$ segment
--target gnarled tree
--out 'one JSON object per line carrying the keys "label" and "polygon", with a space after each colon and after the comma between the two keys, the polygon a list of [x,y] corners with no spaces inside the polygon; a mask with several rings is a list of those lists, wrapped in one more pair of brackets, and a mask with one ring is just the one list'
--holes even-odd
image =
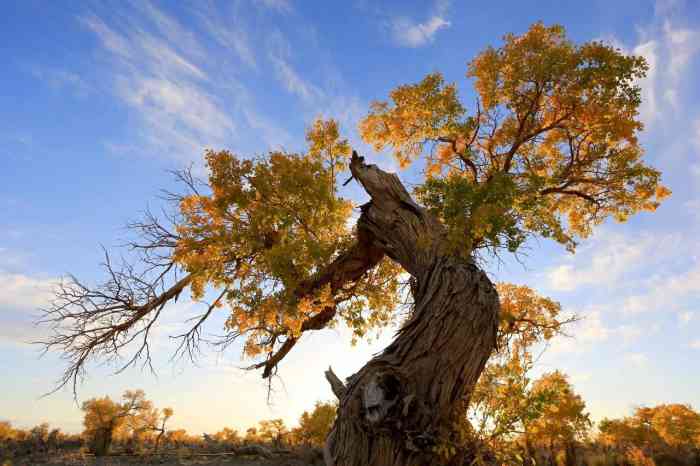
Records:
{"label": "gnarled tree", "polygon": [[[645,61],[598,42],[576,45],[566,39],[563,28],[535,24],[522,36],[507,35],[501,48],[488,48],[469,64],[468,76],[473,78],[478,98],[473,113],[469,115],[457,96],[456,87],[433,73],[417,84],[400,86],[392,92],[390,102],[375,102],[360,126],[363,138],[378,150],[389,148],[403,165],[417,161],[425,165],[425,179],[411,196],[397,176],[383,171],[352,152],[333,121],[317,121],[308,132],[309,150],[303,154],[273,153],[259,159],[241,159],[226,151],[206,152],[209,181],[201,184],[186,172],[179,174],[190,192],[171,198],[177,206],[169,226],[154,216],[133,225],[145,239],[132,243],[147,267],[116,267],[107,259],[108,281],[95,288],[72,279],[63,284],[44,320],[56,324],[56,334],[46,342],[47,349],[61,349],[70,363],[61,383],[75,383],[91,358],[116,357],[129,350],[125,364],[149,358],[149,334],[163,312],[187,288],[198,302],[212,289],[217,291],[180,338],[179,352],[195,357],[201,339],[202,325],[219,308],[227,309],[226,334],[214,343],[223,346],[240,337],[245,338],[245,351],[268,378],[305,333],[343,320],[358,337],[389,322],[401,298],[400,272],[408,273],[412,306],[393,343],[344,383],[329,370],[327,376],[339,398],[338,416],[325,447],[329,466],[458,464],[469,452],[440,446],[455,445],[467,401],[496,343],[500,309],[496,289],[477,263],[500,250],[516,251],[530,235],[552,238],[573,251],[577,241],[610,216],[622,220],[641,210],[654,210],[669,191],[660,184],[660,172],[644,164],[638,139],[640,94],[636,81],[646,73]],[[347,227],[352,204],[338,195],[336,178],[347,169],[369,196],[353,229]]]}

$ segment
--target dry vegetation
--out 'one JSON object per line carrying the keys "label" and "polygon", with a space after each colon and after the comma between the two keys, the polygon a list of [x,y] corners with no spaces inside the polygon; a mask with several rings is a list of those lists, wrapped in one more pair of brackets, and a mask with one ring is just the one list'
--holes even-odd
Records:
{"label": "dry vegetation", "polygon": [[322,464],[321,447],[335,418],[336,406],[330,403],[317,403],[313,410],[302,414],[297,427],[289,429],[281,419],[262,420],[258,426],[249,428],[244,435],[233,429],[227,427],[213,434],[191,435],[183,429],[166,429],[166,423],[173,414],[173,409],[156,409],[141,390],[127,390],[119,403],[107,397],[88,400],[82,404],[84,431],[78,435],[64,433],[57,429],[52,429],[45,423],[28,430],[15,429],[9,422],[0,422],[0,458],[3,466],[37,464],[58,465],[187,464],[276,465],[302,466]]}
{"label": "dry vegetation", "polygon": [[[3,466],[44,464],[48,466],[91,465],[113,466],[151,464],[176,465],[301,466],[324,465],[322,447],[335,418],[337,406],[330,403],[317,403],[313,410],[303,413],[296,427],[288,428],[281,419],[264,420],[242,433],[227,427],[213,434],[190,435],[183,429],[150,429],[147,421],[164,418],[153,415],[160,413],[139,391],[126,391],[121,403],[112,402],[108,397],[86,401],[83,405],[85,430],[79,435],[65,434],[45,423],[28,430],[14,429],[9,422],[0,422],[0,459]],[[554,372],[536,380],[528,394],[530,402],[517,421],[508,420],[509,430],[503,425],[507,416],[503,413],[492,413],[497,420],[475,425],[467,434],[478,448],[471,465],[569,466],[700,466],[700,414],[687,405],[673,404],[637,408],[632,416],[620,419],[604,419],[594,429],[585,412],[585,403],[571,388],[562,373]],[[106,425],[115,426],[109,451],[96,449],[96,432]]]}

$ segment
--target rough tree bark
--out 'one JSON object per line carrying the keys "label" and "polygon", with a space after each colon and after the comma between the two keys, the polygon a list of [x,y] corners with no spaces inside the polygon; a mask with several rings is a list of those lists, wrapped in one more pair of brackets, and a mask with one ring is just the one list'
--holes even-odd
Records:
{"label": "rough tree bark", "polygon": [[[412,277],[415,308],[411,317],[403,326],[392,343],[343,384],[330,370],[326,375],[339,401],[338,417],[327,440],[324,456],[328,466],[422,466],[445,463],[432,451],[437,442],[452,432],[456,415],[464,415],[466,402],[495,345],[499,304],[495,288],[485,274],[471,260],[451,253],[441,224],[414,202],[398,178],[364,162],[363,158],[353,154],[350,168],[354,178],[359,181],[371,198],[363,207],[357,231],[372,239],[374,245],[400,264]],[[460,460],[456,456],[450,462],[457,465]]]}

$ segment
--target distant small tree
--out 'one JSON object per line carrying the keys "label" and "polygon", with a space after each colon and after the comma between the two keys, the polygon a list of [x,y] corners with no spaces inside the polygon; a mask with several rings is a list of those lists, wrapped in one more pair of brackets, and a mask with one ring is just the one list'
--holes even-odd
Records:
{"label": "distant small tree", "polygon": [[700,447],[700,414],[689,405],[685,404],[662,404],[650,409],[652,412],[651,421],[652,427],[656,430],[661,438],[669,445],[674,448],[682,448],[687,449],[695,447]]}
{"label": "distant small tree", "polygon": [[178,429],[176,430],[169,430],[166,434],[166,442],[173,446],[178,447],[191,440],[190,437],[185,429]]}
{"label": "distant small tree", "polygon": [[556,457],[557,448],[562,447],[565,452],[566,465],[575,464],[575,441],[585,438],[592,424],[584,401],[581,396],[575,393],[566,376],[561,371],[554,371],[543,375],[533,383],[532,390],[534,397],[545,400],[542,407],[541,414],[525,423],[525,434],[528,440],[549,448],[553,457]]}
{"label": "distant small tree", "polygon": [[236,430],[225,426],[222,430],[214,434],[214,438],[218,441],[227,445],[228,446],[235,445],[241,441],[239,434]]}
{"label": "distant small tree", "polygon": [[322,447],[331,429],[336,417],[337,411],[337,403],[329,402],[322,402],[318,401],[311,412],[304,411],[299,420],[299,426],[292,431],[300,442],[318,447]]}
{"label": "distant small tree", "polygon": [[[525,433],[525,425],[542,416],[547,400],[546,394],[532,390],[531,371],[534,365],[532,352],[534,347],[544,345],[555,336],[564,334],[565,327],[576,320],[576,316],[563,316],[560,304],[538,294],[529,287],[499,282],[497,288],[501,303],[496,349],[489,360],[472,394],[468,416],[473,425],[463,427],[469,431],[473,427],[477,446],[483,446],[500,461],[514,461],[515,455],[521,455],[520,447],[512,440]],[[525,454],[531,459],[534,455],[533,447],[526,436],[524,440]],[[477,451],[478,458],[483,452]]]}
{"label": "distant small tree", "polygon": [[135,426],[137,416],[140,412],[152,409],[152,403],[145,399],[145,393],[141,390],[127,391],[122,395],[123,403],[116,403],[108,397],[90,399],[83,403],[82,408],[85,414],[83,423],[85,428],[84,435],[92,452],[97,456],[103,456],[109,453],[114,438],[117,433],[123,433],[130,423]]}
{"label": "distant small tree", "polygon": [[174,412],[173,408],[164,408],[162,412],[159,425],[153,429],[158,432],[155,442],[154,451],[157,452],[162,438],[166,434],[166,429],[165,427],[168,420],[173,416]]}
{"label": "distant small tree", "polygon": [[270,420],[263,420],[259,422],[260,429],[259,430],[259,437],[264,441],[272,443],[279,448],[282,445],[284,438],[288,431],[283,420],[281,419],[274,419]]}
{"label": "distant small tree", "polygon": [[61,444],[65,439],[66,435],[61,432],[60,428],[55,428],[50,430],[48,434],[46,443],[48,450],[55,450],[59,448]]}
{"label": "distant small tree", "polygon": [[16,438],[17,431],[13,428],[11,423],[8,421],[0,421],[0,442],[5,442],[12,439]]}
{"label": "distant small tree", "polygon": [[689,405],[679,404],[663,404],[653,407],[637,407],[632,416],[621,419],[603,419],[598,426],[598,440],[603,444],[619,452],[625,452],[635,448],[640,449],[652,455],[675,453],[687,454],[692,450],[700,448],[700,414]]}
{"label": "distant small tree", "polygon": [[45,443],[47,440],[49,435],[50,427],[49,423],[45,422],[30,428],[30,434],[33,440],[37,442]]}

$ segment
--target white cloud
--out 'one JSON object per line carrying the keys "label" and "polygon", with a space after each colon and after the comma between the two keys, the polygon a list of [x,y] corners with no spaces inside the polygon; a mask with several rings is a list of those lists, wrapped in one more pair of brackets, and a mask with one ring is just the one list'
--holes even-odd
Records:
{"label": "white cloud", "polygon": [[604,229],[591,239],[576,256],[566,256],[566,262],[552,268],[546,272],[546,278],[550,287],[556,291],[572,291],[580,287],[594,285],[613,286],[627,273],[643,263],[649,263],[663,256],[664,251],[672,244],[676,244],[677,238],[670,236],[661,238],[650,234],[644,234],[633,238]]}
{"label": "white cloud", "polygon": [[624,361],[628,364],[633,365],[639,368],[643,368],[647,366],[649,362],[649,358],[645,354],[641,353],[625,353],[623,357]]}
{"label": "white cloud", "polygon": [[671,106],[674,110],[680,109],[679,108],[680,104],[679,100],[678,93],[675,89],[666,89],[664,92],[664,98]]}
{"label": "white cloud", "polygon": [[[692,199],[685,202],[684,205],[690,215],[700,220],[700,199]],[[697,175],[700,176],[700,170]],[[700,168],[700,165],[697,166]]]}
{"label": "white cloud", "polygon": [[595,311],[585,316],[582,327],[576,334],[583,342],[595,342],[607,340],[610,334],[610,330],[606,327],[602,321],[600,311]]}
{"label": "white cloud", "polygon": [[684,311],[686,312],[682,312],[678,315],[679,325],[686,327],[694,317],[694,313],[689,311]]}
{"label": "white cloud", "polygon": [[199,158],[202,150],[207,147],[222,145],[233,136],[235,128],[233,122],[217,99],[207,91],[204,85],[209,79],[205,71],[196,62],[202,55],[202,48],[191,33],[186,31],[172,18],[149,4],[140,23],[114,23],[120,26],[109,25],[95,14],[82,18],[82,22],[97,36],[105,50],[112,53],[108,57],[113,68],[114,78],[113,92],[138,115],[144,123],[141,127],[142,135],[147,142],[160,151],[185,159]]}
{"label": "white cloud", "polygon": [[48,306],[52,297],[51,292],[56,279],[42,279],[33,277],[20,273],[12,273],[0,271],[0,342],[9,344],[22,346],[30,342],[38,339],[46,333],[47,328],[34,326],[34,321],[39,315],[39,310]]}
{"label": "white cloud", "polygon": [[75,91],[78,95],[83,96],[89,93],[92,89],[90,85],[79,75],[67,70],[34,65],[29,69],[33,76],[55,90],[71,89]]}
{"label": "white cloud", "polygon": [[589,372],[584,372],[582,373],[575,373],[570,376],[570,379],[573,384],[585,383],[593,379],[593,373]]}
{"label": "white cloud", "polygon": [[0,310],[5,316],[8,312],[20,310],[31,312],[47,305],[51,297],[51,289],[56,280],[34,278],[20,273],[9,273],[0,271]]}
{"label": "white cloud", "polygon": [[203,89],[186,82],[154,77],[135,77],[120,80],[118,86],[118,94],[132,107],[138,109],[144,118],[158,134],[158,138],[167,134],[167,141],[172,141],[184,128],[191,137],[195,137],[204,142],[208,140],[212,143],[224,140],[228,134],[235,129],[235,125],[229,116],[217,103],[215,98],[207,93]]}
{"label": "white cloud", "polygon": [[410,47],[420,47],[432,41],[435,35],[439,30],[450,26],[450,22],[438,16],[434,16],[427,21],[422,23],[415,23],[406,18],[400,18],[396,19],[393,25],[393,29],[394,37],[398,44]]}
{"label": "white cloud", "polygon": [[233,51],[241,60],[244,64],[253,69],[257,69],[257,64],[256,55],[251,44],[248,32],[242,26],[241,22],[242,15],[236,14],[232,21],[222,21],[220,12],[214,9],[212,4],[208,10],[199,12],[199,17],[202,22],[210,34],[221,44],[228,49]]}
{"label": "white cloud", "polygon": [[262,6],[276,11],[282,13],[286,13],[292,11],[291,3],[287,0],[254,0],[255,3]]}
{"label": "white cloud", "polygon": [[321,99],[325,97],[323,92],[316,86],[302,77],[294,68],[290,62],[291,52],[292,48],[285,36],[279,30],[270,35],[268,45],[268,57],[273,66],[278,81],[282,83],[286,90],[297,96],[306,104],[318,104]]}
{"label": "white cloud", "polygon": [[641,327],[631,324],[625,324],[617,327],[616,332],[620,337],[625,344],[629,344],[635,341],[645,334]]}
{"label": "white cloud", "polygon": [[278,77],[288,91],[296,95],[306,102],[313,102],[322,93],[312,84],[303,79],[286,60],[278,56],[271,55],[270,58],[274,66]]}
{"label": "white cloud", "polygon": [[640,42],[632,47],[627,47],[614,37],[603,39],[626,53],[641,56],[646,60],[649,67],[646,77],[638,82],[642,92],[642,103],[640,107],[640,117],[648,129],[663,115],[672,110],[677,112],[684,101],[681,95],[683,84],[691,81],[687,75],[687,71],[691,62],[700,49],[700,32],[687,28],[679,27],[670,20],[669,16],[672,12],[670,8],[657,8],[656,15],[659,26],[642,30]]}
{"label": "white cloud", "polygon": [[400,46],[415,47],[419,47],[427,44],[433,41],[436,33],[441,29],[449,27],[452,24],[445,18],[449,5],[446,1],[436,2],[434,7],[435,13],[425,21],[420,23],[405,17],[401,17],[395,18],[392,22],[392,31],[394,39]]}
{"label": "white cloud", "polygon": [[689,29],[675,27],[667,19],[664,23],[664,31],[670,54],[669,69],[670,76],[674,79],[680,78],[695,54],[700,48],[700,33]]}
{"label": "white cloud", "polygon": [[547,273],[547,277],[549,284],[554,290],[563,291],[572,291],[579,285],[584,284],[579,280],[577,280],[576,273],[572,264],[563,264],[552,269]]}
{"label": "white cloud", "polygon": [[646,288],[648,292],[629,296],[625,299],[622,308],[623,312],[634,313],[656,310],[673,310],[683,300],[700,292],[700,263],[696,262],[693,266],[682,272],[675,274],[670,274],[660,277],[654,277],[647,281]]}
{"label": "white cloud", "polygon": [[[693,130],[692,139],[695,144],[699,149],[700,147],[700,117],[693,122],[693,126],[692,128]],[[694,164],[697,168],[698,164],[698,163]]]}
{"label": "white cloud", "polygon": [[656,88],[658,61],[658,45],[656,41],[652,40],[638,45],[633,49],[632,54],[644,57],[649,67],[645,78],[641,79],[638,84],[641,88],[642,98],[642,103],[640,107],[640,114],[641,118],[645,123],[650,124],[655,120],[658,114],[658,108],[656,96]]}
{"label": "white cloud", "polygon": [[554,338],[551,343],[551,353],[582,353],[588,350],[594,345],[607,341],[612,334],[612,330],[605,325],[603,321],[599,310],[581,312],[582,319],[567,328],[567,333],[573,336],[569,337],[562,336]]}
{"label": "white cloud", "polygon": [[132,55],[132,51],[127,39],[110,28],[99,18],[93,15],[89,15],[81,18],[81,22],[94,32],[101,41],[105,48],[117,55],[118,55],[124,58],[130,58]]}

